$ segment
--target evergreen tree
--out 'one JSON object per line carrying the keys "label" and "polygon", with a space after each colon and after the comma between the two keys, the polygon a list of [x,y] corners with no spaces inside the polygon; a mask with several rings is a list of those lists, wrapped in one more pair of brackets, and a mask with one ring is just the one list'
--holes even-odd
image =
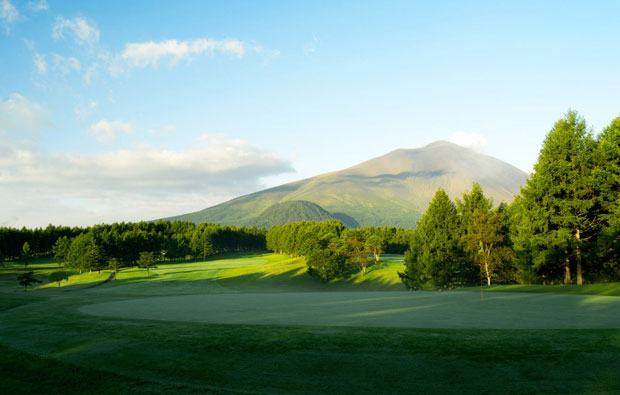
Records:
{"label": "evergreen tree", "polygon": [[583,283],[584,262],[582,258],[584,249],[589,248],[599,229],[598,211],[600,206],[593,175],[595,148],[595,143],[583,119],[575,111],[569,111],[566,116],[557,122],[547,136],[532,175],[528,180],[526,187],[522,188],[521,220],[527,222],[517,225],[520,229],[518,236],[522,245],[526,243],[523,239],[527,237],[534,265],[540,274],[556,278],[563,271],[565,284],[571,283],[571,263],[573,261],[578,285]]}
{"label": "evergreen tree", "polygon": [[418,223],[411,247],[411,251],[405,256],[405,271],[399,274],[404,284],[413,289],[428,288],[452,288],[455,284],[464,282],[471,270],[463,263],[459,232],[459,221],[455,205],[451,201],[443,189],[439,188],[430,203],[425,213]]}
{"label": "evergreen tree", "polygon": [[52,248],[52,251],[54,255],[54,259],[56,260],[59,265],[65,261],[70,249],[71,244],[71,240],[66,236],[62,236],[64,237],[58,238],[56,242]]}
{"label": "evergreen tree", "polygon": [[620,278],[620,116],[611,122],[598,137],[597,157],[598,161],[595,172],[595,180],[600,189],[601,207],[601,223],[602,229],[598,244],[598,256],[603,262],[602,270],[604,275],[610,274],[616,279]]}
{"label": "evergreen tree", "polygon": [[34,259],[34,255],[32,251],[28,242],[25,242],[22,247],[21,255],[20,256],[20,261],[25,265],[23,266],[28,267],[29,263]]}
{"label": "evergreen tree", "polygon": [[83,269],[91,271],[96,270],[99,272],[105,268],[105,260],[102,253],[101,248],[96,244],[94,240],[90,240],[82,259],[82,264]]}
{"label": "evergreen tree", "polygon": [[140,252],[140,254],[139,258],[137,262],[139,267],[144,268],[146,269],[147,273],[147,277],[149,277],[150,269],[155,268],[156,268],[155,263],[155,257],[153,253],[154,252]]}

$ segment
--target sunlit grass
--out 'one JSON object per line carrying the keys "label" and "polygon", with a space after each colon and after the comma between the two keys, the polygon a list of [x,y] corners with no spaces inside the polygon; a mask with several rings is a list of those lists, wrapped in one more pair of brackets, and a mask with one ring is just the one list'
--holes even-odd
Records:
{"label": "sunlit grass", "polygon": [[[486,320],[499,319],[496,314],[518,313],[518,307],[530,314],[548,315],[544,303],[536,303],[538,296],[566,310],[557,312],[560,320],[586,322],[570,312],[572,307],[613,318],[613,314],[603,313],[616,304],[615,298],[525,294],[491,294],[482,302],[476,294],[464,295],[460,292],[371,292],[401,287],[396,274],[402,267],[402,256],[385,256],[383,262],[371,268],[365,277],[356,272],[351,280],[324,284],[307,275],[303,258],[261,253],[222,256],[202,262],[159,264],[148,279],[143,268],[122,269],[116,281],[88,289],[107,278],[111,272],[74,274],[60,289],[54,282],[23,293],[15,278],[26,269],[15,263],[0,270],[0,393],[202,393],[206,392],[293,393],[533,393],[619,393],[618,369],[620,365],[620,329],[451,329],[366,326],[363,322],[408,319],[407,314],[426,314],[428,319],[443,319],[456,325],[467,319],[475,323],[476,314],[486,314]],[[194,306],[213,297],[228,299],[231,307],[222,311],[246,310],[258,320],[269,318],[255,307],[270,307],[269,297],[281,304],[271,306],[272,319],[281,319],[281,314],[299,315],[294,321],[231,324],[143,319],[136,314],[105,317],[81,313],[80,308],[105,303],[130,303],[139,299],[161,313]],[[42,281],[59,266],[48,260],[31,265]],[[596,294],[615,294],[616,283],[578,288]],[[311,318],[341,320],[340,325],[356,322],[362,326],[326,326]],[[525,287],[491,287],[491,291],[527,292]],[[428,295],[428,303],[407,304],[408,297]],[[535,286],[529,292],[556,292],[562,288]],[[300,306],[310,303],[307,296],[321,296],[305,312]],[[471,300],[470,311],[452,304],[465,303],[464,296]],[[515,304],[507,312],[501,305],[503,297]],[[353,291],[364,290],[355,295],[338,291]],[[260,299],[247,294],[260,291]]]}

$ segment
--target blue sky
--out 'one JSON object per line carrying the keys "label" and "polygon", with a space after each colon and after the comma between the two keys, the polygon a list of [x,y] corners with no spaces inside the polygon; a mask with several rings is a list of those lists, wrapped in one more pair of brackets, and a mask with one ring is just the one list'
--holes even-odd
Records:
{"label": "blue sky", "polygon": [[528,171],[532,167],[547,131],[569,109],[578,110],[597,133],[620,113],[620,29],[617,22],[619,2],[414,2],[408,1],[198,2],[80,2],[0,0],[0,226],[84,225],[113,221],[151,219],[193,211],[269,186],[344,168],[399,148],[417,147],[438,140],[454,140]]}

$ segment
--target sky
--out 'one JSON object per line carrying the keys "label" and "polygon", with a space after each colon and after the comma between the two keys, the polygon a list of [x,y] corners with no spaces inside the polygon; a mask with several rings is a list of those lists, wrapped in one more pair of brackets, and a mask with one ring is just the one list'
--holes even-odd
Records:
{"label": "sky", "polygon": [[569,109],[578,110],[596,134],[620,114],[620,2],[526,1],[281,1],[108,1],[0,0],[0,226],[90,225],[103,222],[150,220],[194,211],[272,186],[348,167],[399,148],[414,148],[439,140],[449,140],[503,160],[529,173],[547,132]]}

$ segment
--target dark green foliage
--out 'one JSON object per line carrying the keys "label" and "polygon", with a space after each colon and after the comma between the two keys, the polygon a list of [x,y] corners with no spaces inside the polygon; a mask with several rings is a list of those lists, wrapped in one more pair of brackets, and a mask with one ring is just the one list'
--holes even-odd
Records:
{"label": "dark green foliage", "polygon": [[32,251],[28,242],[25,242],[22,247],[22,251],[20,255],[20,261],[25,265],[23,266],[28,267],[28,264],[34,259],[34,255]]}
{"label": "dark green foliage", "polygon": [[318,205],[309,201],[299,200],[294,200],[274,204],[261,213],[255,221],[254,226],[261,228],[269,228],[273,226],[305,221],[314,221],[318,222],[330,220],[336,220],[336,217]]}
{"label": "dark green foliage", "polygon": [[411,247],[411,252],[405,255],[405,271],[399,274],[404,283],[411,289],[434,288],[447,288],[471,282],[472,268],[463,258],[463,254],[459,230],[459,220],[455,206],[451,201],[443,189],[439,188],[422,218],[418,223]]}
{"label": "dark green foliage", "polygon": [[75,236],[83,231],[83,229],[49,225],[45,228],[28,229],[24,228],[20,229],[0,227],[0,249],[8,260],[18,260],[21,254],[23,243],[28,242],[33,253],[38,256],[47,254],[51,251],[53,246],[59,238],[66,236],[70,238]]}
{"label": "dark green foliage", "polygon": [[36,283],[40,283],[43,282],[39,280],[34,277],[34,273],[33,271],[29,271],[18,276],[17,279],[19,284],[24,287],[24,291],[27,291],[27,287],[31,286]]}
{"label": "dark green foliage", "polygon": [[577,283],[581,285],[583,272],[592,269],[583,257],[591,250],[600,226],[599,216],[600,202],[594,175],[596,148],[596,143],[589,132],[585,122],[576,112],[570,111],[566,116],[557,122],[547,136],[534,169],[535,171],[522,190],[522,197],[516,204],[519,209],[515,243],[518,253],[529,255],[523,262],[532,264],[532,270],[537,276],[554,281],[563,277],[566,284],[572,282],[572,273],[576,273]]}
{"label": "dark green foliage", "polygon": [[57,282],[59,288],[61,285],[61,281],[70,279],[69,278],[69,273],[65,271],[56,271],[51,273],[48,277],[49,282]]}
{"label": "dark green foliage", "polygon": [[330,280],[343,277],[346,272],[346,257],[337,253],[330,249],[326,248],[324,249],[319,249],[311,251],[306,257],[306,261],[308,268],[308,274],[321,280],[326,282]]}
{"label": "dark green foliage", "polygon": [[115,257],[113,257],[109,259],[108,264],[108,268],[118,273],[123,266],[121,261],[117,258]]}
{"label": "dark green foliage", "polygon": [[620,279],[620,117],[618,117],[604,130],[598,138],[598,149],[597,153],[598,165],[595,172],[595,181],[600,190],[601,208],[601,234],[598,240],[598,257],[602,262],[600,277],[605,278]]}
{"label": "dark green foliage", "polygon": [[492,199],[486,198],[480,185],[474,182],[471,192],[464,193],[462,200],[457,199],[457,208],[460,218],[461,227],[460,232],[466,257],[473,266],[479,266],[480,280],[485,277],[487,285],[491,285],[491,278],[495,281],[505,281],[510,278],[511,268],[509,264],[513,257],[513,253],[508,240],[508,229],[504,206],[500,205],[497,209],[493,209]]}
{"label": "dark green foliage", "polygon": [[151,269],[156,268],[155,263],[155,256],[153,252],[141,252],[139,258],[137,262],[138,266],[142,268],[145,268],[147,272],[147,277],[149,276],[150,270]]}
{"label": "dark green foliage", "polygon": [[52,248],[52,252],[54,255],[54,259],[59,263],[57,264],[61,264],[66,260],[71,244],[71,240],[67,236],[63,236],[58,239]]}
{"label": "dark green foliage", "polygon": [[93,271],[95,270],[99,272],[105,268],[105,260],[101,248],[95,243],[94,239],[91,239],[86,247],[86,249],[82,257],[82,264],[84,269],[89,271]]}

